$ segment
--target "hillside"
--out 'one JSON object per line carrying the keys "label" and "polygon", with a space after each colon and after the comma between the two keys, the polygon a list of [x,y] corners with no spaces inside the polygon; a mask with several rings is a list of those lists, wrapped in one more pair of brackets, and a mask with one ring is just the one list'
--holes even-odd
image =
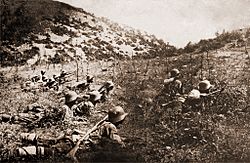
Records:
{"label": "hillside", "polygon": [[215,34],[216,37],[215,38],[205,39],[201,39],[198,43],[194,43],[190,42],[182,49],[179,49],[179,53],[196,53],[205,52],[213,50],[217,50],[221,48],[222,48],[225,50],[231,50],[235,48],[238,50],[237,48],[245,48],[244,50],[244,51],[248,50],[246,48],[248,46],[250,46],[250,27],[246,28],[236,29],[231,31],[227,31],[223,30],[221,33],[217,32]]}
{"label": "hillside", "polygon": [[[214,39],[203,39],[197,43],[190,43],[182,50],[166,44],[152,35],[127,27],[123,27],[104,18],[99,18],[81,9],[75,8],[66,4],[48,0],[31,1],[23,0],[6,0],[6,6],[1,7],[1,46],[0,89],[0,136],[0,162],[77,162],[141,162],[233,162],[250,162],[250,71],[249,42],[250,31],[248,28],[227,32],[218,33]],[[126,145],[122,147],[105,139],[96,143],[97,135],[93,134],[86,141],[82,142],[73,161],[65,156],[74,146],[79,138],[84,135],[98,122],[106,116],[110,108],[117,105],[122,106],[128,115],[117,131]],[[174,68],[180,69],[180,79],[183,85],[183,93],[180,97],[186,98],[192,89],[198,89],[199,82],[204,79],[208,79],[213,86],[212,91],[217,92],[204,98],[204,109],[197,106],[190,107],[189,103],[182,102],[178,98],[170,99],[171,95],[164,90],[164,80],[169,77],[169,71]],[[65,116],[70,111],[65,109],[66,99],[64,91],[73,90],[88,102],[89,91],[97,90],[107,81],[112,81],[114,89],[111,95],[105,101],[100,101],[92,108],[81,114],[74,109],[75,114]],[[83,85],[88,75],[94,76],[88,90]],[[29,142],[27,137],[22,136],[27,133],[36,135],[37,140]],[[19,149],[30,149],[36,145],[35,151],[23,153]],[[38,152],[39,147],[43,147],[52,151],[47,153]],[[58,80],[62,73],[67,72],[63,80]],[[68,139],[57,141],[64,134]],[[65,62],[51,66],[46,63],[58,63]],[[45,76],[40,76],[42,71],[46,71]],[[39,77],[40,81],[34,81],[35,77]],[[79,66],[73,59],[79,60]],[[44,77],[49,79],[41,82]],[[16,148],[19,153],[15,156]],[[91,62],[84,62],[89,58]],[[181,55],[170,56],[176,53]],[[47,85],[52,82],[56,85]],[[167,55],[171,57],[162,57]]]}
{"label": "hillside", "polygon": [[[2,5],[1,15],[2,33],[1,38],[2,42],[1,53],[1,65],[5,66],[17,64],[22,65],[27,64],[34,64],[37,62],[67,62],[75,58],[86,60],[86,58],[92,59],[106,59],[111,57],[116,58],[130,58],[134,56],[152,57],[169,54],[175,51],[175,47],[166,44],[152,35],[127,27],[123,27],[105,18],[99,18],[81,9],[73,7],[67,4],[50,0],[29,1],[19,0],[8,0],[3,7]],[[32,58],[34,60],[28,60]]]}
{"label": "hillside", "polygon": [[[45,137],[57,137],[61,133],[70,129],[78,129],[85,132],[90,128],[105,115],[102,111],[107,109],[113,105],[120,105],[124,107],[129,114],[123,126],[119,129],[119,133],[125,140],[126,148],[122,149],[110,147],[85,149],[84,144],[76,155],[80,162],[152,162],[245,162],[249,162],[250,158],[249,129],[250,108],[249,97],[250,90],[249,81],[249,58],[239,47],[238,51],[226,50],[210,51],[208,58],[202,57],[204,53],[200,53],[192,55],[188,54],[163,59],[157,58],[147,60],[137,59],[120,62],[120,68],[115,69],[116,76],[113,80],[115,84],[116,88],[111,99],[103,103],[98,104],[92,115],[87,118],[87,125],[71,121],[57,124],[57,123],[46,122],[44,127],[36,127],[28,132],[38,134]],[[188,93],[192,88],[196,88],[201,77],[208,78],[217,89],[226,88],[217,95],[211,97],[211,103],[202,111],[192,111],[185,113],[181,112],[175,104],[164,107],[160,105],[168,101],[161,92],[163,87],[163,82],[167,75],[168,71],[173,68],[177,68],[181,71],[183,75],[181,80],[183,81],[184,93]],[[58,109],[63,105],[60,101],[62,95],[56,91],[51,90],[47,91],[39,90],[32,92],[25,92],[20,89],[20,84],[29,79],[25,78],[16,79],[14,78],[8,78],[6,73],[3,79],[9,81],[0,83],[1,108],[1,112],[15,114],[23,112],[28,105],[36,103],[47,108],[53,107]],[[20,133],[27,132],[27,126],[8,122],[2,122],[0,126],[3,137],[1,144],[4,144],[0,150],[0,160],[6,159],[4,147],[12,148],[14,142],[20,142]],[[91,74],[97,77],[97,82],[113,79],[112,68],[106,72]],[[50,161],[60,161],[60,158],[53,157],[45,158]],[[41,159],[41,163],[45,159],[35,157],[27,161],[37,161]],[[20,70],[16,73],[20,76],[26,70]],[[81,73],[80,79],[85,78],[85,73]],[[68,71],[72,72],[76,69],[72,66]],[[49,69],[55,73],[57,69]],[[16,72],[8,71],[9,75]],[[74,75],[70,79],[75,80]],[[64,84],[61,88],[65,88]]]}

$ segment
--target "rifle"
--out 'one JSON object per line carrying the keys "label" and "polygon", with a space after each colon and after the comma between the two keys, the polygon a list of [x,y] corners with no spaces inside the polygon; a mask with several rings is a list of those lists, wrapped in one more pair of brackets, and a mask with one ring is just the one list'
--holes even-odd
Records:
{"label": "rifle", "polygon": [[224,90],[226,86],[218,90],[208,93],[200,93],[200,96],[205,97],[210,96],[217,93],[221,93],[223,90],[224,92]]}
{"label": "rifle", "polygon": [[91,133],[98,129],[99,125],[102,124],[106,119],[107,121],[108,115],[106,115],[103,119],[99,121],[96,125],[89,130],[88,131],[84,136],[80,138],[74,147],[68,152],[66,156],[71,158],[75,160],[76,159],[75,156],[76,153],[79,148],[80,145],[83,140],[86,140]]}
{"label": "rifle", "polygon": [[174,100],[171,101],[167,103],[161,104],[162,107],[168,106],[170,104],[174,102]]}

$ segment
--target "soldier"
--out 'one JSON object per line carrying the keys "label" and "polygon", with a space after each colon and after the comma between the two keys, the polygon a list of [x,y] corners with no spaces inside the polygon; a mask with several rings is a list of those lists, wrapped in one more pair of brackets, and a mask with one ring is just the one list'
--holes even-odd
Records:
{"label": "soldier", "polygon": [[32,77],[31,79],[32,83],[33,81],[34,83],[39,81],[40,80],[40,76],[38,75],[36,75]]}
{"label": "soldier", "polygon": [[90,116],[94,108],[94,106],[92,102],[88,101],[83,101],[78,104],[76,104],[72,106],[72,110],[74,113],[74,115],[82,116],[85,115]]}
{"label": "soldier", "polygon": [[43,82],[47,82],[48,78],[45,74],[47,72],[42,70],[41,73],[41,77]]}
{"label": "soldier", "polygon": [[45,85],[44,86],[49,88],[49,89],[53,88],[53,89],[58,91],[59,87],[58,88],[58,83],[55,79],[55,75],[53,75],[53,77],[48,79]]}
{"label": "soldier", "polygon": [[112,92],[114,88],[114,83],[112,81],[108,81],[104,83],[102,87],[98,90],[102,95],[101,97],[101,101],[103,101],[103,102],[107,100],[112,93]]}
{"label": "soldier", "polygon": [[[60,137],[56,138],[48,137],[43,135],[39,135],[35,133],[21,133],[19,137],[19,139],[17,143],[19,145],[16,145],[10,148],[10,147],[0,148],[0,152],[1,156],[0,161],[13,161],[26,160],[24,159],[34,162],[32,161],[38,160],[42,158],[48,158],[52,159],[56,156],[65,156],[69,150],[73,148],[74,144],[74,143],[71,138],[65,137]],[[55,157],[58,158],[60,157]]]}
{"label": "soldier", "polygon": [[[87,139],[94,147],[96,147],[94,150],[96,153],[98,148],[103,152],[103,147],[109,147],[104,149],[114,150],[113,149],[115,144],[119,145],[119,147],[125,147],[125,145],[122,139],[118,134],[118,130],[117,129],[124,121],[128,113],[125,113],[125,112],[121,106],[115,106],[108,111],[108,115],[106,116],[100,121],[86,133],[83,132],[78,130],[74,130],[69,132],[66,132],[62,135],[58,137],[61,139],[65,137],[66,138],[73,137],[77,138],[77,142],[76,142],[74,147],[68,152],[67,156],[76,160],[75,155],[82,141],[86,143]],[[81,138],[76,136],[80,134],[85,134]]]}
{"label": "soldier", "polygon": [[59,76],[59,78],[63,78],[69,73],[66,73],[63,69]]}
{"label": "soldier", "polygon": [[88,84],[89,84],[94,82],[94,78],[95,77],[88,75],[86,79]]}
{"label": "soldier", "polygon": [[101,102],[102,94],[98,91],[92,91],[87,93],[89,96],[89,101],[93,103],[91,104],[94,104],[94,107],[97,103]]}
{"label": "soldier", "polygon": [[66,76],[69,75],[68,73],[63,70],[62,71],[58,77],[57,76],[57,80],[59,84],[64,84],[62,83],[66,82]]}
{"label": "soldier", "polygon": [[70,109],[75,103],[76,105],[77,98],[79,98],[79,97],[75,91],[72,91],[70,90],[66,92],[64,96],[65,96],[65,105],[67,105]]}
{"label": "soldier", "polygon": [[118,134],[117,128],[118,128],[120,124],[122,124],[124,120],[128,114],[129,113],[125,113],[124,109],[120,106],[116,106],[112,108],[108,111],[108,117],[107,121],[103,122],[104,123],[100,125],[99,130],[99,135],[102,137],[108,138],[116,142],[122,146],[123,147],[125,147],[125,145],[121,138]]}
{"label": "soldier", "polygon": [[198,84],[198,88],[200,92],[200,93],[204,94],[204,96],[207,94],[209,94],[211,89],[213,86],[213,84],[212,86],[208,80],[204,80],[202,81]]}
{"label": "soldier", "polygon": [[182,94],[183,93],[182,86],[182,82],[179,80],[180,76],[180,71],[177,69],[175,68],[170,71],[170,78],[164,80],[164,92],[167,93],[170,98],[173,99],[178,95]]}
{"label": "soldier", "polygon": [[[125,145],[121,138],[118,134],[118,130],[117,130],[124,121],[128,113],[125,113],[124,109],[120,106],[116,106],[108,110],[108,116],[106,117],[92,128],[91,131],[92,132],[87,133],[90,135],[85,135],[86,138],[94,145],[103,145],[106,143],[111,143],[112,145],[112,142],[121,146],[121,147],[125,147]],[[78,148],[74,147],[76,148],[71,150],[77,150]],[[78,140],[80,141],[87,140],[85,139],[81,139],[83,140]],[[77,143],[79,147],[80,144],[81,143]],[[75,153],[77,151],[75,151],[71,153]],[[81,134],[83,133],[79,132],[77,133],[81,133]]]}
{"label": "soldier", "polygon": [[114,88],[114,83],[111,81],[106,81],[103,85],[98,91],[101,92],[104,90],[108,93],[106,94],[110,94],[111,92]]}
{"label": "soldier", "polygon": [[210,99],[211,95],[212,95],[216,93],[221,91],[222,90],[218,90],[213,92],[210,90],[212,90],[214,86],[212,85],[211,85],[210,81],[206,80],[201,81],[198,85],[198,88],[200,92],[202,104],[201,102],[201,109],[204,110],[205,110],[207,106],[208,108],[211,102],[211,97]]}
{"label": "soldier", "polygon": [[[65,105],[70,109],[66,109],[66,107],[64,107],[64,110],[67,111],[66,113],[70,111],[72,111],[74,115],[82,116],[83,115],[90,115],[92,110],[93,110],[95,104],[97,103],[99,97],[100,100],[100,97],[94,95],[95,92],[91,92],[94,94],[89,95],[82,96],[76,95],[78,94],[74,91],[68,91],[65,95]],[[93,100],[94,104],[92,103]],[[87,99],[84,99],[85,98]]]}
{"label": "soldier", "polygon": [[212,92],[211,94],[211,88],[213,87],[208,80],[204,80],[198,83],[198,89],[193,89],[187,96],[186,100],[185,101],[185,105],[186,103],[188,107],[185,108],[185,111],[190,111],[190,108],[193,111],[198,111],[205,110],[205,105],[208,104],[209,101],[208,101],[207,97],[211,96],[210,95],[215,93],[219,91]]}

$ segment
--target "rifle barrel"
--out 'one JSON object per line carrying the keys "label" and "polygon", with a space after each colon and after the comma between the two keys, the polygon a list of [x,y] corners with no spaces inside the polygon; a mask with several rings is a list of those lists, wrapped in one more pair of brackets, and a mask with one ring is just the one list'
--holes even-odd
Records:
{"label": "rifle barrel", "polygon": [[88,131],[84,136],[80,138],[76,144],[67,154],[68,157],[76,159],[75,158],[75,153],[76,153],[78,149],[80,144],[81,144],[81,142],[87,138],[88,138],[89,134],[96,130],[97,128],[98,130],[98,126],[104,122],[106,119],[107,121],[108,115],[106,115],[103,119],[99,121],[96,125],[89,130]]}

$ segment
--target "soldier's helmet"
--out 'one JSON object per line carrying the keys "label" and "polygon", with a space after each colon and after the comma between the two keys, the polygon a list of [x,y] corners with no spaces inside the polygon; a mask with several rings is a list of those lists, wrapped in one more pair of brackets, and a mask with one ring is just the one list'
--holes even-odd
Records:
{"label": "soldier's helmet", "polygon": [[189,99],[193,99],[191,100],[200,99],[200,91],[195,89],[193,89],[190,93],[189,91],[188,98]]}
{"label": "soldier's helmet", "polygon": [[111,88],[111,90],[114,86],[114,83],[111,81],[107,81],[105,84],[106,89],[107,88]]}
{"label": "soldier's helmet", "polygon": [[181,72],[177,69],[175,68],[171,70],[170,73],[170,77],[175,77],[179,75],[180,73]]}
{"label": "soldier's helmet", "polygon": [[110,122],[114,123],[119,122],[125,119],[125,118],[128,114],[129,113],[125,113],[124,109],[120,106],[116,106],[112,108],[111,108],[108,113],[108,118]]}
{"label": "soldier's helmet", "polygon": [[200,90],[201,92],[209,90],[213,85],[210,84],[210,81],[206,80],[201,81],[198,85],[199,92]]}
{"label": "soldier's helmet", "polygon": [[88,95],[90,95],[90,101],[94,102],[100,100],[102,95],[100,92],[95,90],[96,91],[89,92]]}
{"label": "soldier's helmet", "polygon": [[69,103],[76,101],[78,97],[77,93],[74,91],[67,91],[67,93],[65,95],[65,102],[66,104]]}
{"label": "soldier's helmet", "polygon": [[94,77],[90,75],[88,75],[86,81],[87,79],[87,83],[93,83],[94,79]]}
{"label": "soldier's helmet", "polygon": [[46,71],[41,70],[41,75],[45,75]]}

